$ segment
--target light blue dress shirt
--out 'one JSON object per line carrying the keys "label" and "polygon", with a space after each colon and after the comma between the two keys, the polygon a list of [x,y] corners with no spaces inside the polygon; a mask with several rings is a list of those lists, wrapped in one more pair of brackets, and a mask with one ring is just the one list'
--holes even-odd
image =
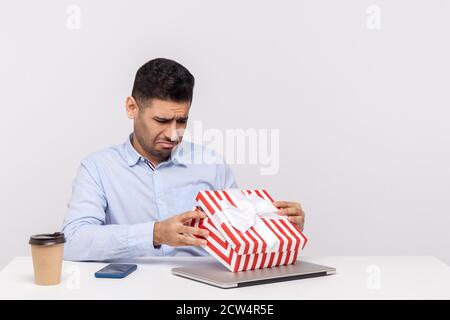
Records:
{"label": "light blue dress shirt", "polygon": [[160,248],[153,247],[153,230],[155,221],[160,221],[192,209],[195,204],[195,196],[201,190],[235,188],[236,184],[232,171],[224,162],[222,158],[209,149],[189,142],[182,142],[175,150],[168,161],[162,162],[153,169],[149,162],[135,150],[130,141],[131,136],[121,145],[113,146],[92,154],[83,160],[72,186],[72,195],[64,221],[63,228],[66,238],[64,257],[66,260],[85,261],[97,261],[130,258],[141,256],[186,255],[206,255],[206,251],[200,247],[171,247],[163,244]]}

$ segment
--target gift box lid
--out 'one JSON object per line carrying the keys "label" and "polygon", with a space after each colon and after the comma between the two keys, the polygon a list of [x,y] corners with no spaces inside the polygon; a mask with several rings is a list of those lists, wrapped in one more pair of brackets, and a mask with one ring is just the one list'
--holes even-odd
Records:
{"label": "gift box lid", "polygon": [[266,190],[258,189],[241,190],[237,189],[230,189],[226,190],[205,190],[198,193],[196,198],[197,204],[207,215],[211,222],[230,245],[238,254],[246,254],[268,252],[277,252],[298,250],[306,245],[307,239],[301,232],[297,226],[289,221],[286,216],[282,216],[277,213],[278,209],[273,206],[273,199]]}

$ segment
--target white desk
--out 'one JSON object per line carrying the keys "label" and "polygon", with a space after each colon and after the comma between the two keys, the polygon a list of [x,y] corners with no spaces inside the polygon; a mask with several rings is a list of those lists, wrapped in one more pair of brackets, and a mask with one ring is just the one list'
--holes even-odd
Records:
{"label": "white desk", "polygon": [[165,257],[138,259],[127,261],[131,263],[138,263],[138,270],[124,279],[96,279],[93,273],[105,265],[104,263],[82,263],[64,262],[62,282],[59,286],[41,287],[33,284],[33,273],[31,257],[17,257],[0,272],[0,299],[172,299],[345,299],[349,298],[358,299],[450,299],[450,266],[434,257],[362,257],[352,256],[350,257],[304,257],[303,260],[337,268],[337,274],[325,277],[299,280],[232,289],[221,289],[172,275],[170,271],[171,267],[191,265],[202,259],[212,259],[193,257]]}

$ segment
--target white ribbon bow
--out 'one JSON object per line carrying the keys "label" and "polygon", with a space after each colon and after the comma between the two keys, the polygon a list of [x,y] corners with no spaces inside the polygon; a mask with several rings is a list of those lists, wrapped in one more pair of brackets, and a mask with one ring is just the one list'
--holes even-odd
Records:
{"label": "white ribbon bow", "polygon": [[266,201],[253,193],[248,197],[246,197],[237,189],[226,190],[233,195],[235,199],[237,198],[239,202],[237,204],[239,208],[232,206],[228,201],[224,200],[220,201],[220,205],[223,213],[231,225],[242,232],[246,232],[250,228],[255,225],[258,216],[268,216],[276,214],[278,210],[273,204]]}

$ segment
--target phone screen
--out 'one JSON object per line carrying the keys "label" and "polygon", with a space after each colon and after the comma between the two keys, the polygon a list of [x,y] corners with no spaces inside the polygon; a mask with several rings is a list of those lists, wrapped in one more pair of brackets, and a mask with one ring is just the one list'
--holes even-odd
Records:
{"label": "phone screen", "polygon": [[109,276],[107,275],[116,276],[125,276],[137,269],[137,265],[129,264],[110,264],[95,273],[96,276]]}

